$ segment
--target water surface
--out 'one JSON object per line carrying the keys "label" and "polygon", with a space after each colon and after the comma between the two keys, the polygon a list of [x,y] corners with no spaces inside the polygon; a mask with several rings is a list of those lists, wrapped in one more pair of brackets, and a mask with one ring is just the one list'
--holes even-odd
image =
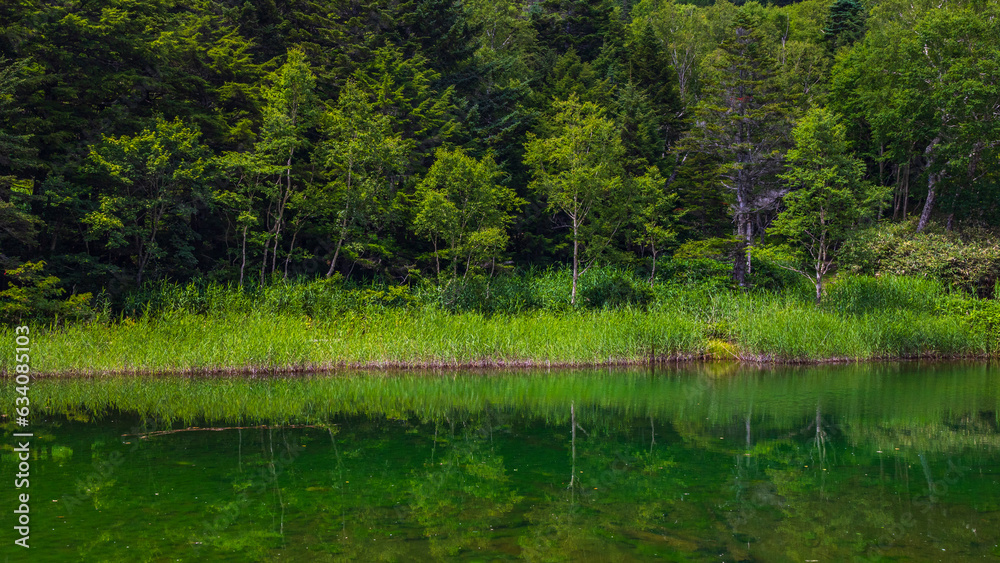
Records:
{"label": "water surface", "polygon": [[[990,364],[907,364],[766,369],[710,364],[648,370],[598,370],[455,373],[356,373],[287,378],[129,378],[36,380],[32,388],[33,428],[31,561],[506,561],[979,561],[1000,559],[1000,378]],[[2,472],[15,473],[10,437],[3,445]],[[7,380],[0,393],[3,405],[13,405],[13,382]],[[0,553],[24,561],[8,537]],[[5,507],[14,505],[11,485],[1,495]]]}

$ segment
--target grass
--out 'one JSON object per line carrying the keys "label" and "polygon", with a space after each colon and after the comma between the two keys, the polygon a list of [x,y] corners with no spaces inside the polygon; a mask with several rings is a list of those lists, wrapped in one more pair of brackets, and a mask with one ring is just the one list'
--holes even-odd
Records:
{"label": "grass", "polygon": [[[706,357],[756,362],[807,362],[913,358],[990,357],[996,355],[1000,308],[995,300],[980,300],[947,291],[940,284],[923,279],[845,277],[830,286],[824,305],[816,307],[807,291],[794,287],[779,291],[737,291],[715,283],[688,284],[662,283],[653,288],[624,271],[608,270],[591,275],[581,289],[583,306],[571,309],[561,271],[491,282],[480,280],[461,285],[410,288],[387,286],[349,287],[338,281],[295,282],[245,290],[215,285],[163,285],[135,298],[117,318],[106,312],[101,320],[58,327],[33,327],[32,369],[36,374],[296,372],[341,368],[617,365]],[[0,357],[2,370],[10,371],[13,350],[7,347]],[[11,326],[0,329],[6,342],[14,338]]]}
{"label": "grass", "polygon": [[288,315],[200,315],[184,312],[154,319],[146,317],[113,324],[76,325],[35,338],[38,351],[31,364],[36,373],[299,371],[340,367],[556,365],[584,365],[642,362],[654,351],[663,358],[702,353],[705,341],[695,320],[665,313],[648,313],[633,309],[563,313],[541,311],[519,315],[484,316],[476,313],[392,310],[366,314],[350,314],[321,321]]}

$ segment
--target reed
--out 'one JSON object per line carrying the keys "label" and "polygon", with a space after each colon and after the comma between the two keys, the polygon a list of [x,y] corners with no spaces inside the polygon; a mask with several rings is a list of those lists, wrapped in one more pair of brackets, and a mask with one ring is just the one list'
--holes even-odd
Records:
{"label": "reed", "polygon": [[[1000,311],[992,300],[978,300],[948,291],[933,282],[907,278],[844,278],[831,286],[824,306],[816,307],[807,294],[795,290],[742,292],[708,284],[681,285],[665,282],[652,288],[625,271],[601,270],[580,290],[590,301],[572,309],[559,271],[548,270],[533,277],[502,281],[489,288],[502,306],[487,307],[474,283],[461,288],[378,286],[351,287],[337,280],[289,283],[253,288],[165,284],[128,304],[135,313],[88,323],[33,328],[32,368],[38,374],[295,372],[346,367],[575,366],[625,364],[711,356],[757,362],[811,362],[923,357],[987,357],[997,353]],[[0,356],[3,371],[13,364],[12,349],[6,348]],[[12,339],[11,327],[0,328],[0,338]]]}
{"label": "reed", "polygon": [[413,311],[392,309],[378,312],[352,313],[321,320],[300,316],[263,314],[254,310],[246,314],[201,315],[182,312],[109,324],[76,325],[36,336],[37,353],[31,362],[36,373],[102,373],[307,371],[337,367],[555,365],[586,365],[645,362],[652,353],[659,357],[698,355],[704,350],[705,341],[697,321],[667,312],[649,313],[635,309],[561,312],[536,311],[520,315],[483,316],[477,313],[449,313],[433,309]]}

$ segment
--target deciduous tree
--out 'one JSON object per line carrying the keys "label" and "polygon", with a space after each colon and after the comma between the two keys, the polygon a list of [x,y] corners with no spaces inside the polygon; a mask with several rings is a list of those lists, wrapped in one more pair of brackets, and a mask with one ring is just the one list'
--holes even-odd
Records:
{"label": "deciduous tree", "polygon": [[416,189],[417,212],[413,225],[415,233],[429,238],[434,246],[436,271],[440,277],[440,255],[439,240],[447,244],[447,255],[452,261],[452,276],[457,276],[459,264],[464,262],[464,276],[478,262],[493,261],[506,246],[508,238],[506,230],[512,219],[512,211],[523,202],[516,197],[513,190],[497,183],[502,173],[490,154],[481,159],[473,158],[460,149],[453,150],[439,149],[435,155],[435,162]]}
{"label": "deciduous tree", "polygon": [[826,277],[834,263],[835,253],[841,244],[862,220],[872,217],[888,192],[883,188],[874,186],[864,180],[864,163],[851,154],[845,136],[845,129],[834,114],[825,108],[817,108],[806,114],[793,131],[795,145],[787,153],[787,171],[780,176],[792,190],[784,198],[785,206],[767,232],[784,238],[799,257],[799,262],[784,265],[809,279],[815,286],[817,305],[820,301]]}
{"label": "deciduous tree", "polygon": [[533,171],[532,189],[546,199],[549,211],[568,217],[572,247],[572,277],[571,304],[575,304],[578,277],[587,270],[607,247],[622,223],[622,208],[624,204],[622,158],[624,151],[619,130],[615,123],[605,115],[605,111],[591,102],[581,103],[574,95],[567,100],[552,102],[556,113],[551,125],[551,137],[541,138],[529,133],[525,161]]}

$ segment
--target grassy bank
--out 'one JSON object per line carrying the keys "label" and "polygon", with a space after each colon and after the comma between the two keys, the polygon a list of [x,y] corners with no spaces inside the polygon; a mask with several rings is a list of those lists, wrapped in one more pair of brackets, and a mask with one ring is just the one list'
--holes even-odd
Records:
{"label": "grassy bank", "polygon": [[[324,281],[281,284],[251,291],[215,286],[160,286],[129,312],[61,326],[33,325],[32,368],[37,374],[153,373],[157,372],[216,373],[319,370],[346,367],[553,366],[632,364],[692,358],[712,358],[759,362],[853,361],[921,357],[992,357],[997,351],[997,302],[946,291],[939,283],[913,278],[844,278],[831,286],[823,306],[816,307],[806,290],[744,292],[711,283],[662,283],[653,288],[621,272],[600,272],[582,291],[586,305],[570,308],[558,273],[549,273],[516,283],[425,288],[376,287],[354,288]],[[5,348],[3,367],[11,366],[13,349]],[[12,328],[2,329],[4,341],[13,339]]]}

